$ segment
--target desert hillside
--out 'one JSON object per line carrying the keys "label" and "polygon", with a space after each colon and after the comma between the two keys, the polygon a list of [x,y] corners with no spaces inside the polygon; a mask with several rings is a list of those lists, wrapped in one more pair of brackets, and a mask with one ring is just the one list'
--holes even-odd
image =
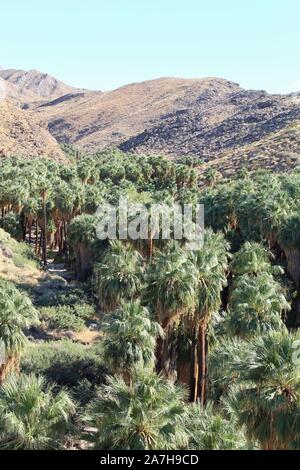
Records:
{"label": "desert hillside", "polygon": [[27,113],[5,100],[0,101],[0,157],[15,155],[22,156],[26,158],[45,157],[53,159],[57,161],[66,162],[66,158],[55,138],[51,136],[47,129],[33,116],[28,115]]}
{"label": "desert hillside", "polygon": [[234,149],[255,142],[285,127],[289,124],[300,118],[300,110],[299,101],[290,96],[270,95],[263,91],[234,90],[234,92],[229,94],[216,93],[212,96],[200,96],[198,101],[182,110],[175,110],[167,116],[159,123],[121,145],[122,150],[144,153],[149,149],[155,153],[174,155],[183,155],[192,154],[200,156],[205,160],[211,160],[227,149]]}
{"label": "desert hillside", "polygon": [[212,168],[218,170],[225,176],[233,176],[238,169],[245,168],[252,171],[257,170],[261,168],[276,171],[287,171],[300,166],[300,120],[293,122],[282,129],[276,132],[270,134],[258,141],[232,150],[228,150],[217,157],[206,162],[199,168],[202,175],[209,169]]}
{"label": "desert hillside", "polygon": [[[49,131],[52,136],[46,135],[45,130],[35,137],[25,138],[26,154],[33,151],[35,156],[44,153],[40,141],[47,140],[46,148],[51,158],[57,151],[61,155],[57,142],[61,144],[71,144],[86,153],[92,154],[109,147],[118,147],[124,151],[140,154],[176,156],[191,155],[199,157],[206,163],[203,169],[212,165],[227,174],[243,166],[251,168],[266,167],[278,170],[291,168],[298,165],[299,149],[297,138],[288,138],[297,131],[300,120],[300,98],[298,94],[284,95],[270,95],[264,91],[246,90],[233,82],[218,78],[189,79],[175,78],[163,78],[127,85],[108,92],[82,90],[66,85],[55,78],[40,72],[15,70],[0,70],[0,75],[6,84],[8,101],[26,110],[28,123],[41,122]],[[2,126],[12,130],[11,135],[21,139],[22,131],[18,124],[8,126],[4,119]],[[2,131],[1,146],[7,148],[8,144]],[[11,125],[14,121],[15,113],[9,117]],[[294,129],[291,135],[288,129]],[[276,145],[280,138],[280,146]],[[20,142],[21,150],[24,143]]]}
{"label": "desert hillside", "polygon": [[[213,78],[192,80],[171,78],[160,79],[129,85],[110,92],[81,92],[71,93],[52,101],[35,106],[31,112],[45,122],[53,136],[61,143],[70,143],[91,154],[111,146],[119,146],[122,150],[142,154],[163,154],[171,156],[195,155],[206,161],[218,160],[225,153],[234,152],[234,165],[241,166],[238,162],[242,149],[246,146],[262,143],[260,155],[264,157],[261,164],[273,167],[274,153],[271,158],[263,149],[264,139],[272,140],[272,136],[300,120],[299,96],[291,95],[270,95],[263,91],[244,90],[239,85],[226,80]],[[297,153],[299,149],[293,147],[294,141],[283,140],[279,154],[276,152],[275,161],[282,159],[282,152]],[[256,158],[255,167],[261,165]],[[284,156],[284,168],[288,162]]]}
{"label": "desert hillside", "polygon": [[[192,79],[160,78],[160,79],[128,85],[109,92],[91,92],[69,95],[62,99],[35,107],[32,112],[39,115],[48,125],[50,132],[60,141],[75,144],[88,152],[94,152],[109,146],[119,146],[147,130],[164,125],[170,115],[197,107],[202,110],[214,107],[218,102],[227,103],[223,107],[223,116],[230,116],[232,112],[232,106],[228,101],[229,96],[242,90],[237,84],[221,79]],[[210,122],[220,122],[220,116],[215,113],[208,118]],[[150,145],[144,150],[148,153],[152,153],[157,150]],[[172,153],[170,147],[168,153]]]}

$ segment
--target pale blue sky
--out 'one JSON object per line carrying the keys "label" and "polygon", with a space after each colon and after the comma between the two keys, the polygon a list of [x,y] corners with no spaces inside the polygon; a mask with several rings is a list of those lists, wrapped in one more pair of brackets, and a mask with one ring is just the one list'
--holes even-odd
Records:
{"label": "pale blue sky", "polygon": [[246,88],[266,89],[270,92],[289,92],[300,88],[300,4],[299,0],[102,0],[9,0],[0,0],[0,65],[5,68],[37,69],[51,74],[71,85],[94,89],[112,89],[127,83],[165,76],[192,77],[219,76],[238,82]]}

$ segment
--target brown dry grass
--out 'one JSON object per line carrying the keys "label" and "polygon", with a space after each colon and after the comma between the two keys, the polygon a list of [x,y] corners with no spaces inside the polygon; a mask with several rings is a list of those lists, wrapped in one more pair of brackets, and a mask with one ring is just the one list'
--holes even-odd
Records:
{"label": "brown dry grass", "polygon": [[83,331],[79,332],[75,332],[73,336],[73,340],[78,341],[85,344],[92,344],[98,341],[102,338],[102,334],[100,332],[96,331],[91,331],[88,329],[84,329]]}

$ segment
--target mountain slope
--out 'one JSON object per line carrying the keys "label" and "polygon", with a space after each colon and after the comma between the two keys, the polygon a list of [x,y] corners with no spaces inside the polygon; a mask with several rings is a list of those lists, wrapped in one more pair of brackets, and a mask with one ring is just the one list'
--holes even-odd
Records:
{"label": "mountain slope", "polygon": [[[88,153],[94,153],[107,147],[116,146],[123,150],[141,154],[164,154],[173,157],[184,155],[196,155],[204,161],[206,166],[220,167],[225,174],[243,166],[251,168],[270,166],[279,169],[298,165],[299,148],[295,139],[291,138],[290,129],[300,121],[300,95],[270,95],[263,91],[245,90],[235,83],[224,79],[214,78],[195,79],[163,78],[132,84],[107,92],[82,90],[71,87],[48,75],[33,71],[0,70],[0,74],[6,81],[9,100],[28,110],[27,118],[35,122],[36,118],[47,126],[50,132],[58,142],[71,144]],[[277,146],[278,138],[281,143]]]}
{"label": "mountain slope", "polygon": [[51,158],[57,161],[66,162],[67,160],[55,139],[51,136],[47,129],[42,126],[34,117],[5,100],[0,102],[0,157],[13,155],[22,156],[26,158],[40,157]]}
{"label": "mountain slope", "polygon": [[168,116],[159,124],[130,139],[121,145],[122,150],[140,153],[147,153],[151,148],[151,152],[176,156],[192,154],[197,155],[206,161],[216,158],[227,149],[234,149],[257,141],[285,127],[290,123],[300,118],[300,105],[290,96],[270,95],[262,91],[250,91],[242,90],[227,96],[222,96],[220,100],[215,100],[211,105],[206,101],[204,107],[201,102],[182,111],[175,111]]}
{"label": "mountain slope", "polygon": [[119,146],[122,150],[143,154],[163,154],[174,156],[193,154],[202,158],[206,161],[216,158],[227,150],[250,144],[276,132],[300,118],[299,100],[294,96],[270,95],[263,91],[245,90],[235,83],[218,78],[196,79],[163,78],[129,85],[110,92],[82,92],[72,93],[35,107],[32,112],[40,116],[56,139],[63,143],[71,143],[88,152],[92,153],[110,146]]}
{"label": "mountain slope", "polygon": [[204,174],[208,169],[212,168],[218,170],[225,176],[231,176],[239,169],[245,168],[252,171],[262,168],[265,169],[270,169],[274,171],[287,171],[300,166],[300,120],[292,123],[279,131],[273,133],[252,144],[246,145],[233,150],[229,150],[220,155],[216,158],[208,161],[199,167],[200,174]]}
{"label": "mountain slope", "polygon": [[[198,107],[203,110],[209,106],[213,106],[215,102],[226,102],[231,94],[236,93],[241,90],[237,84],[221,79],[188,79],[163,78],[145,82],[128,85],[113,91],[103,93],[99,92],[88,92],[69,97],[56,103],[51,103],[35,108],[34,112],[39,114],[48,125],[50,132],[61,142],[72,143],[89,152],[93,152],[111,145],[117,146],[146,130],[161,124],[166,120],[168,115],[178,111],[184,111],[189,108]],[[223,115],[229,115],[233,106],[229,103],[223,110]],[[218,121],[220,116],[214,115],[211,120]]]}
{"label": "mountain slope", "polygon": [[40,97],[31,91],[27,90],[20,91],[17,86],[6,80],[1,77],[1,69],[0,72],[0,99],[6,99],[15,105],[22,108],[27,108],[30,103],[37,103],[41,101]]}
{"label": "mountain slope", "polygon": [[42,100],[52,100],[66,94],[77,91],[76,88],[67,85],[55,78],[47,74],[34,70],[26,71],[22,70],[9,69],[5,70],[0,70],[0,77],[7,81],[8,83],[12,84],[24,98],[23,102],[27,104]]}

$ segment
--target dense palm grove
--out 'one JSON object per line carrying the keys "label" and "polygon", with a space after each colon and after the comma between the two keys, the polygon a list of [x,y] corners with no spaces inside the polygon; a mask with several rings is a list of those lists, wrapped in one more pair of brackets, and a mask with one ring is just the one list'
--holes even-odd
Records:
{"label": "dense palm grove", "polygon": [[[173,162],[161,157],[141,157],[112,150],[90,157],[81,156],[67,167],[47,160],[25,161],[17,158],[3,159],[0,165],[0,201],[1,227],[16,239],[31,246],[32,254],[46,267],[50,254],[63,261],[68,268],[76,272],[77,282],[54,293],[51,298],[38,298],[29,291],[6,281],[0,281],[0,338],[5,345],[7,360],[0,367],[0,448],[39,449],[79,447],[91,441],[95,449],[248,449],[300,449],[300,375],[295,346],[300,339],[297,328],[300,323],[299,301],[300,269],[300,172],[277,175],[262,171],[251,174],[242,170],[230,181],[210,170],[200,182],[198,176],[199,162],[190,156]],[[100,241],[96,235],[96,208],[103,202],[116,203],[122,195],[135,202],[141,202],[150,207],[151,202],[205,204],[206,227],[203,247],[196,251],[187,251],[184,244],[174,240]],[[29,342],[29,332],[43,323],[80,330],[87,322],[96,318],[100,321],[100,340],[88,345],[69,340]]]}

